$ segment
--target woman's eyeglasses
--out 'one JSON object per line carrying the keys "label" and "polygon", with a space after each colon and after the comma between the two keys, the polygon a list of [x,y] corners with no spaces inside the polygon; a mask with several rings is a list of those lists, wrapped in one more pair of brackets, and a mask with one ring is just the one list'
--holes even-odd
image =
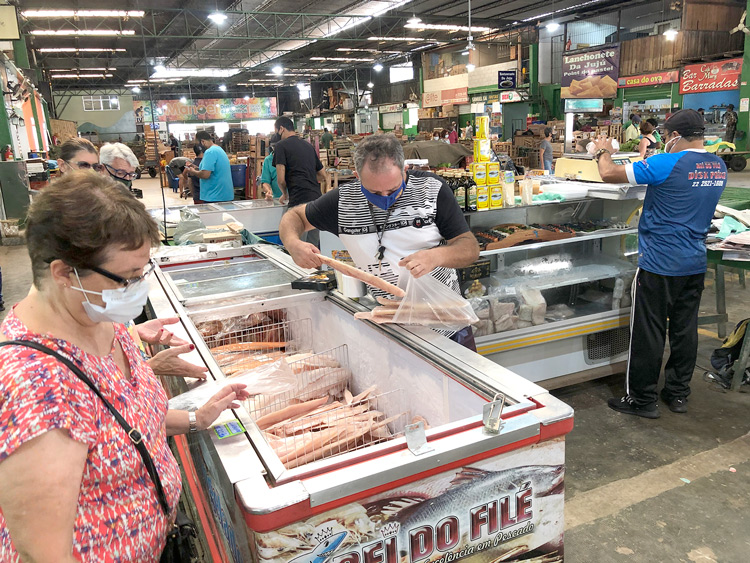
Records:
{"label": "woman's eyeglasses", "polygon": [[121,169],[116,169],[106,164],[104,164],[107,170],[111,175],[121,179],[128,180],[132,180],[136,177],[136,172],[129,172],[125,170]]}
{"label": "woman's eyeglasses", "polygon": [[75,162],[65,161],[70,165],[74,167],[79,170],[87,170],[91,169],[97,172],[101,172],[104,168],[104,165],[97,163],[91,163],[83,161]]}
{"label": "woman's eyeglasses", "polygon": [[124,278],[118,275],[112,273],[102,268],[96,267],[90,267],[89,269],[112,280],[126,288],[143,280],[149,276],[154,271],[156,264],[151,258],[145,267],[142,275],[134,278]]}

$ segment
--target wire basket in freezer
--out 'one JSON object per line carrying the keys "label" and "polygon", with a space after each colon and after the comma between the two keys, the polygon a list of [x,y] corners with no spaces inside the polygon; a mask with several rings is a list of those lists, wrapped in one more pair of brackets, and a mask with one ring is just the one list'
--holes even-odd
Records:
{"label": "wire basket in freezer", "polygon": [[356,394],[351,393],[352,375],[348,367],[348,351],[345,345],[317,354],[301,354],[296,361],[289,361],[289,367],[298,377],[297,386],[275,396],[257,395],[246,402],[247,409],[284,465],[289,469],[317,460],[334,456],[362,448],[403,435],[405,425],[410,421],[402,390],[392,390],[381,394],[375,385]]}

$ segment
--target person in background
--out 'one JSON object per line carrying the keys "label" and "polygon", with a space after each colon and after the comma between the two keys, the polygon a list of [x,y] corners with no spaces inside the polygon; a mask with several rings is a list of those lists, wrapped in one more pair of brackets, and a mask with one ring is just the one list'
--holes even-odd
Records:
{"label": "person in background", "polygon": [[321,137],[321,143],[324,149],[329,150],[331,145],[331,143],[333,140],[333,136],[326,127],[325,129],[324,127],[324,132],[322,136]]}
{"label": "person in background", "polygon": [[456,124],[454,121],[449,129],[449,143],[452,144],[457,144],[458,142],[458,134],[456,128]]}
{"label": "person in background", "polygon": [[261,185],[265,199],[270,200],[281,198],[282,193],[278,185],[276,168],[273,164],[275,146],[282,139],[279,135],[274,133],[269,139],[269,144],[270,152],[265,158],[263,162],[261,178]]}
{"label": "person in background", "polygon": [[169,139],[170,141],[170,147],[173,152],[175,157],[181,156],[179,154],[179,142],[178,140],[173,133],[170,133]]}
{"label": "person in background", "polygon": [[640,123],[640,129],[642,136],[641,140],[639,144],[638,151],[642,159],[646,159],[655,153],[659,146],[654,136],[654,126],[647,121]]}
{"label": "person in background", "polygon": [[700,107],[702,108],[698,108],[697,112],[699,113],[704,120],[705,122],[705,112],[704,108]]}
{"label": "person in background", "polygon": [[590,139],[580,139],[576,141],[574,151],[576,153],[587,153],[587,147],[590,142],[591,142]]}
{"label": "person in background", "polygon": [[99,162],[99,154],[95,146],[89,140],[82,138],[72,138],[67,140],[59,146],[58,153],[60,155],[57,161],[59,170],[61,175],[73,170],[87,170],[92,169],[98,172],[103,171],[103,167]]}
{"label": "person in background", "polygon": [[162,509],[154,484],[128,435],[93,391],[55,357],[25,346],[11,345],[0,347],[0,551],[3,561],[49,561],[61,562],[114,560],[144,563],[158,562],[174,518],[181,492],[181,472],[167,442],[168,436],[206,430],[226,408],[239,408],[239,401],[249,396],[243,384],[231,384],[214,395],[205,405],[192,412],[168,409],[167,395],[121,322],[140,313],[148,298],[148,275],[154,270],[149,251],[160,242],[157,225],[141,203],[119,189],[112,179],[89,171],[71,171],[41,191],[29,208],[26,235],[34,283],[28,295],[11,310],[0,327],[0,340],[29,340],[53,349],[76,364],[120,414],[138,430],[151,455],[165,494],[167,510]]}
{"label": "person in background", "polygon": [[626,128],[623,135],[624,141],[626,142],[640,137],[640,133],[639,126],[641,122],[641,118],[636,114],[631,114],[630,119],[630,124]]}
{"label": "person in background", "polygon": [[653,126],[654,130],[653,131],[653,135],[655,139],[659,145],[659,148],[661,148],[663,144],[661,135],[658,129],[659,125],[658,124],[658,120],[655,118],[650,118],[645,121]]}
{"label": "person in background", "polygon": [[[405,169],[404,152],[400,141],[393,135],[366,136],[356,147],[354,157],[357,180],[330,191],[315,201],[292,209],[281,218],[280,235],[285,247],[298,265],[304,268],[320,268],[319,249],[301,239],[303,232],[318,228],[339,236],[358,268],[405,288],[409,277],[405,272],[416,278],[429,274],[460,295],[456,268],[468,266],[479,257],[479,247],[451,190],[446,183],[432,173]],[[476,351],[471,326],[458,331],[437,331]],[[374,297],[385,297],[385,292],[370,288]]]}
{"label": "person in background", "polygon": [[464,138],[467,140],[472,140],[473,138],[473,127],[471,123],[467,123],[467,124],[464,131]]}
{"label": "person in background", "polygon": [[136,170],[139,164],[138,159],[129,147],[121,143],[108,143],[101,147],[99,155],[100,161],[104,166],[109,176],[125,188],[129,194],[131,192],[132,180],[136,177]]}
{"label": "person in background", "polygon": [[540,167],[545,170],[549,175],[552,171],[553,159],[553,148],[551,144],[553,131],[552,127],[544,127],[544,137],[540,145]]}
{"label": "person in background", "polygon": [[736,128],[738,120],[738,116],[734,109],[734,104],[729,104],[726,111],[721,118],[722,122],[726,124],[726,132],[724,137],[724,141],[728,142],[733,143],[736,132]]}
{"label": "person in background", "polygon": [[665,152],[628,165],[615,165],[611,157],[614,152],[611,141],[602,137],[596,141],[596,157],[600,174],[605,182],[648,185],[638,228],[638,268],[632,284],[633,298],[630,329],[630,344],[626,380],[626,395],[608,400],[609,407],[619,412],[649,418],[659,418],[657,388],[663,360],[666,330],[669,331],[670,355],[664,369],[665,383],[660,395],[671,411],[677,413],[687,413],[687,398],[690,393],[689,384],[696,364],[698,341],[697,322],[707,263],[705,240],[716,207],[727,180],[727,167],[720,157],[706,152],[703,146],[705,125],[702,118],[695,110],[685,109],[673,114],[665,123]]}
{"label": "person in background", "polygon": [[[289,208],[308,203],[317,199],[321,196],[321,185],[327,186],[327,178],[323,166],[312,145],[299,138],[294,128],[293,122],[287,116],[276,119],[275,126],[276,132],[282,140],[275,146],[273,163],[276,168],[278,185],[282,193],[280,204],[288,203]],[[316,230],[306,234],[306,241],[319,247],[319,232]]]}
{"label": "person in background", "polygon": [[[187,163],[183,169],[182,176],[183,184],[196,205],[204,203],[200,198],[200,185],[201,181],[199,177],[189,175],[186,168]],[[192,165],[199,167],[202,160],[203,152],[202,146],[197,141],[193,146],[193,149],[195,157],[192,161]]]}
{"label": "person in background", "polygon": [[196,141],[203,148],[203,157],[198,165],[188,163],[186,170],[189,176],[200,179],[200,199],[205,203],[229,201],[234,200],[234,190],[229,159],[223,149],[213,142],[211,134],[205,131],[199,131],[196,135]]}

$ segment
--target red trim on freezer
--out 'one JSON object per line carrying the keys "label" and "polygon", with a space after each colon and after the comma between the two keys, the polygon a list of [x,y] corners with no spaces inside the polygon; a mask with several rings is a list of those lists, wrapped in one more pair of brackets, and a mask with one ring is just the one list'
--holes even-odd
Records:
{"label": "red trim on freezer", "polygon": [[574,418],[572,417],[547,425],[540,425],[540,441],[545,441],[562,436],[572,431],[574,427]]}
{"label": "red trim on freezer", "polygon": [[[456,468],[466,466],[479,461],[500,455],[506,452],[519,449],[540,442],[539,436],[534,436],[529,438],[469,457],[416,474],[347,496],[317,507],[311,507],[308,500],[263,515],[250,514],[242,510],[244,519],[249,528],[256,532],[266,532],[274,530],[298,521],[374,495]],[[238,505],[242,509],[242,505],[238,501]]]}
{"label": "red trim on freezer", "polygon": [[180,462],[185,474],[187,487],[189,488],[198,514],[199,524],[204,530],[211,561],[215,563],[229,563],[230,560],[221,544],[216,539],[220,536],[212,514],[205,502],[206,496],[198,478],[185,436],[177,434],[174,439]]}
{"label": "red trim on freezer", "polygon": [[167,270],[170,268],[194,264],[207,263],[221,261],[223,262],[235,259],[246,258],[250,258],[265,259],[257,254],[250,254],[248,255],[243,255],[231,257],[217,258],[182,262],[176,263],[156,263],[159,265],[160,269]]}

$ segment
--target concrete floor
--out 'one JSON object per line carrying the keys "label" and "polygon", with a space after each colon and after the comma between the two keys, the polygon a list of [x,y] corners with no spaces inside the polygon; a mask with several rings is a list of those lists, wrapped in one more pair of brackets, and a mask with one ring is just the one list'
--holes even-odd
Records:
{"label": "concrete floor", "polygon": [[[750,393],[720,393],[702,380],[703,369],[696,367],[687,414],[673,414],[664,406],[661,419],[651,420],[619,414],[606,407],[606,399],[623,394],[624,378],[622,374],[553,391],[555,395],[575,408],[575,428],[567,438],[566,520],[565,559],[572,563],[611,563],[620,562],[649,563],[685,562],[704,563],[746,563],[750,558]],[[0,248],[6,306],[12,305],[25,295],[32,280],[25,246]],[[727,275],[727,308],[731,327],[743,318],[750,316],[750,290],[739,287],[737,275]],[[700,327],[698,365],[707,367],[712,350],[720,345],[715,325]],[[136,187],[144,189],[147,207],[160,205],[162,196],[156,180],[136,180]],[[701,309],[702,315],[715,313],[713,278],[709,271]],[[750,186],[750,171],[730,174],[731,186]],[[168,205],[184,203],[169,190],[164,190]]]}

